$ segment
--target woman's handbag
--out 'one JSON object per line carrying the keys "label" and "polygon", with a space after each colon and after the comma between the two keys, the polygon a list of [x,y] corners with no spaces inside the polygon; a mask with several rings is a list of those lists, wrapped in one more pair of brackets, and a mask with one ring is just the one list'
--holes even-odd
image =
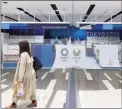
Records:
{"label": "woman's handbag", "polygon": [[36,71],[40,70],[43,66],[40,61],[39,61],[37,57],[32,58],[34,59],[33,66],[34,70]]}

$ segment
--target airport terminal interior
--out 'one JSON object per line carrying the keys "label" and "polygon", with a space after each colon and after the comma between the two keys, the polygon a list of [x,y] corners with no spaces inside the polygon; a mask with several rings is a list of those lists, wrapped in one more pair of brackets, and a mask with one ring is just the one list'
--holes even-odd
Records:
{"label": "airport terminal interior", "polygon": [[[14,77],[18,59],[19,49],[18,42],[22,40],[27,40],[30,45],[32,55],[37,57],[42,64],[43,68],[36,72],[37,77],[36,82],[37,86],[36,91],[36,96],[38,104],[36,108],[122,108],[121,92],[122,90],[122,27],[122,1],[80,1],[74,0],[64,1],[56,0],[52,1],[44,0],[23,1],[19,0],[10,1],[3,0],[1,3],[1,33],[0,40],[2,44],[2,56],[1,91],[1,108],[4,108],[12,102],[12,97],[13,89],[12,91],[13,81]],[[24,101],[20,100],[17,106],[26,108],[30,101],[31,100]]]}

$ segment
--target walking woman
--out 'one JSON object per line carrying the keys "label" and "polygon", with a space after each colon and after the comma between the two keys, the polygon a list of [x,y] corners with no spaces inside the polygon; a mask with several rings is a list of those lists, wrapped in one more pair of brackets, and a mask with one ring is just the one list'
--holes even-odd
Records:
{"label": "walking woman", "polygon": [[28,41],[24,40],[20,42],[19,43],[19,59],[18,64],[17,66],[15,75],[14,80],[13,87],[18,86],[18,87],[22,86],[20,84],[24,85],[23,86],[23,94],[20,96],[17,95],[17,91],[13,93],[13,95],[12,104],[9,106],[5,108],[16,108],[17,106],[17,101],[20,100],[26,100],[30,99],[32,101],[30,105],[26,106],[29,107],[35,107],[37,106],[36,95],[36,78],[35,71],[33,67],[33,59],[31,55],[30,48]]}

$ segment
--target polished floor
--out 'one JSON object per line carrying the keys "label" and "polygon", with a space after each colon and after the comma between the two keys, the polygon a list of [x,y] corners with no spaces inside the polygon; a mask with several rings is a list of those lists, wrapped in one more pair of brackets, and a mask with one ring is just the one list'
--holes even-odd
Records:
{"label": "polished floor", "polygon": [[122,98],[121,100],[122,92],[122,73],[121,71],[111,70],[91,70],[81,69],[77,69],[76,71],[75,69],[76,78],[79,92],[80,106],[82,108],[122,108]]}
{"label": "polished floor", "polygon": [[[77,85],[76,92],[78,92],[77,96],[78,102],[81,108],[121,108],[121,100],[122,80],[122,74],[120,70],[107,70],[79,69],[75,69],[74,72],[75,81],[76,87]],[[42,69],[41,71],[37,72],[38,77],[37,84],[37,98],[38,104],[37,108],[65,108],[68,96],[73,96],[73,95],[72,87],[69,91],[69,81],[71,77],[72,78],[70,74],[72,71],[71,69],[56,69],[52,70],[46,69]],[[2,93],[2,109],[6,106],[11,103],[12,93],[12,86],[14,75],[14,70],[5,69],[2,73],[2,79],[1,83]],[[19,101],[18,103],[18,107],[25,107],[31,102],[28,100],[26,101]],[[73,83],[74,81],[72,81],[71,88],[72,86],[73,88]]]}

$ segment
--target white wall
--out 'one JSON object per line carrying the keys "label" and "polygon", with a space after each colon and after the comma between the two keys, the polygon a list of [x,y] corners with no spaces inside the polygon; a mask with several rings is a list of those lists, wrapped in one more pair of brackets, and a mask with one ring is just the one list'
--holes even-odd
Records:
{"label": "white wall", "polygon": [[105,67],[121,67],[121,66],[118,59],[118,51],[119,45],[114,44],[110,45],[111,44],[107,45],[97,45],[97,49],[99,49],[99,62],[100,66]]}
{"label": "white wall", "polygon": [[111,43],[116,44],[120,43],[120,38],[118,37],[88,37],[87,40],[87,42],[98,43]]}
{"label": "white wall", "polygon": [[[35,44],[39,43],[43,43],[44,41],[43,36],[9,36],[9,34],[7,33],[3,33],[3,61],[17,61],[18,59],[19,49],[18,42],[22,40],[26,40],[30,43],[37,43]],[[31,48],[31,45],[30,46]]]}
{"label": "white wall", "polygon": [[10,36],[10,37],[9,39],[9,34],[8,33],[4,33],[3,43],[6,44],[17,43],[22,40],[26,40],[30,43],[43,43],[44,41],[44,36]]}

